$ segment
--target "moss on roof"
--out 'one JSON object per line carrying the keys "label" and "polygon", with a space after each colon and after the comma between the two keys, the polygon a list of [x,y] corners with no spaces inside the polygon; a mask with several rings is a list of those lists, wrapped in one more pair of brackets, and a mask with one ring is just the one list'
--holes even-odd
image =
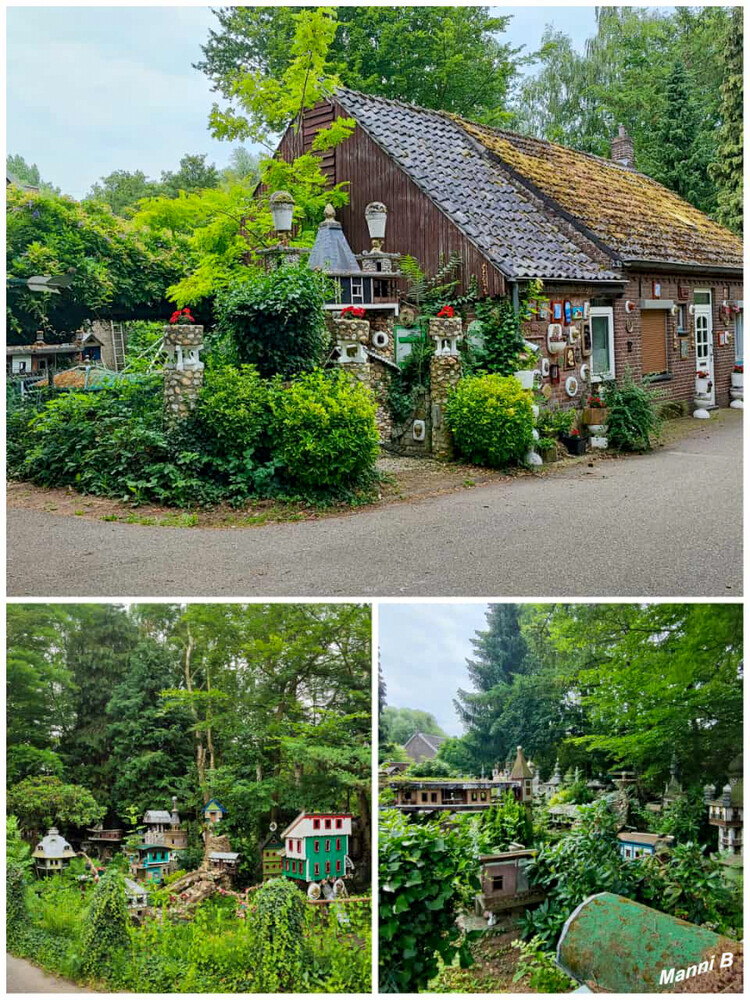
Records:
{"label": "moss on roof", "polygon": [[542,140],[480,125],[452,116],[469,134],[510,168],[522,181],[527,180],[540,192],[581,223],[599,240],[627,260],[648,260],[714,266],[743,267],[743,244],[737,236],[660,184],[643,174],[608,160]]}

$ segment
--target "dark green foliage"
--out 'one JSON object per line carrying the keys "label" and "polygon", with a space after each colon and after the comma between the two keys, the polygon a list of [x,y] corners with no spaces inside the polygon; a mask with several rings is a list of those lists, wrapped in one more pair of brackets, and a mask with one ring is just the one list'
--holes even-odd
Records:
{"label": "dark green foliage", "polygon": [[123,877],[113,868],[108,868],[101,877],[94,894],[81,937],[82,967],[85,973],[98,976],[117,952],[127,948],[129,941],[128,929],[129,925],[129,918],[126,905]]}
{"label": "dark green foliage", "polygon": [[520,843],[527,847],[531,846],[533,833],[531,820],[527,807],[516,799],[512,792],[506,792],[499,804],[493,805],[479,814],[478,831],[480,853],[493,853],[508,850],[511,843]]}
{"label": "dark green foliage", "polygon": [[655,825],[657,832],[667,835],[672,835],[678,843],[704,841],[707,834],[706,825],[707,810],[701,788],[696,787],[690,789],[664,808]]}
{"label": "dark green foliage", "polygon": [[327,281],[321,274],[311,271],[304,263],[298,266],[284,266],[268,274],[260,274],[220,295],[216,304],[219,332],[230,337],[235,345],[240,362],[255,365],[261,377],[271,377],[278,374],[285,378],[311,370],[322,362],[326,340],[324,305]]}
{"label": "dark green foliage", "polygon": [[725,915],[731,906],[731,896],[723,881],[721,865],[716,859],[708,857],[706,847],[693,842],[675,843],[664,862],[655,855],[638,858],[639,896],[641,901],[662,911],[696,924],[710,923],[721,927],[726,931]]}
{"label": "dark green foliage", "polygon": [[557,439],[569,433],[576,419],[576,411],[572,409],[541,409],[536,422],[536,427],[541,437],[552,439]]}
{"label": "dark green foliage", "polygon": [[709,170],[711,176],[718,186],[718,203],[717,218],[725,225],[742,235],[743,228],[743,161],[744,153],[743,130],[743,7],[732,7],[726,25],[722,48],[723,78],[721,89],[721,123],[718,131],[716,156]]}
{"label": "dark green foliage", "polygon": [[457,451],[466,459],[474,464],[502,468],[522,462],[533,441],[533,417],[531,396],[513,376],[506,377],[496,374],[463,377],[449,397],[445,409],[446,421],[452,433]]}
{"label": "dark green foliage", "polygon": [[[517,50],[499,40],[509,18],[492,16],[490,8],[477,6],[429,7],[341,7],[335,8],[338,27],[328,56],[333,68],[347,87],[499,123],[505,119],[508,90],[514,75]],[[216,9],[218,23],[203,48],[204,59],[197,65],[226,97],[231,97],[233,85],[242,71],[256,70],[279,79],[291,60],[297,7],[231,7]]]}
{"label": "dark green foliage", "polygon": [[97,803],[88,789],[79,785],[65,783],[54,776],[26,777],[8,789],[7,809],[17,815],[24,830],[35,832],[40,832],[54,825],[84,827],[101,819],[105,812],[105,808]]}
{"label": "dark green foliage", "polygon": [[11,336],[17,343],[29,342],[44,319],[46,331],[72,331],[88,319],[125,315],[129,318],[164,315],[168,307],[165,301],[167,287],[180,277],[184,269],[184,257],[176,240],[168,233],[151,234],[137,231],[128,223],[113,216],[108,207],[94,202],[79,202],[45,193],[29,193],[10,186],[7,192],[7,273],[24,279],[34,274],[63,275],[72,268],[76,271],[72,285],[59,295],[41,295],[20,287],[9,288],[7,307]]}
{"label": "dark green foliage", "polygon": [[216,450],[221,454],[240,456],[247,453],[251,457],[260,446],[268,447],[267,439],[270,410],[267,384],[259,377],[256,369],[248,364],[237,367],[224,365],[208,369],[198,405],[198,419],[215,443]]}
{"label": "dark green foliage", "polygon": [[422,761],[413,763],[407,770],[407,774],[411,777],[448,777],[455,776],[456,773],[448,763],[442,760],[436,759],[427,759]]}
{"label": "dark green foliage", "polygon": [[271,393],[271,435],[274,445],[274,458],[283,467],[285,478],[304,487],[321,490],[363,483],[372,472],[379,451],[377,426],[375,421],[376,407],[368,390],[344,371],[337,369],[331,372],[319,370],[300,376],[286,386],[276,383]]}
{"label": "dark green foliage", "polygon": [[356,490],[370,486],[378,447],[375,407],[365,387],[351,382],[341,370],[329,373],[318,370],[287,384],[263,382],[249,365],[238,369],[225,367],[209,368],[195,416],[171,432],[164,428],[161,376],[140,376],[137,382],[123,382],[99,392],[60,394],[41,405],[35,400],[16,404],[9,425],[8,471],[11,476],[49,486],[71,485],[81,492],[114,497],[136,504],[154,502],[190,508],[225,502],[237,504],[254,497],[304,495],[320,501],[335,497],[352,498]]}
{"label": "dark green foliage", "polygon": [[513,946],[519,948],[520,956],[512,982],[516,982],[528,975],[528,984],[535,993],[561,993],[572,992],[578,983],[562,972],[556,961],[556,951],[545,949],[543,939],[536,934],[529,942],[519,940],[512,942]]}
{"label": "dark green foliage", "polygon": [[419,394],[428,391],[430,384],[430,360],[434,353],[434,343],[413,343],[411,352],[401,364],[399,373],[394,372],[387,390],[387,404],[395,423],[404,423],[412,416]]}
{"label": "dark green foliage", "polygon": [[603,397],[605,404],[609,409],[608,428],[609,446],[624,451],[649,451],[652,447],[652,438],[657,437],[660,429],[660,421],[654,404],[658,394],[643,385],[636,384],[629,372],[621,384],[611,383],[604,390]]}
{"label": "dark green foliage", "polygon": [[6,939],[8,948],[13,949],[22,937],[28,917],[28,912],[26,904],[26,889],[28,878],[25,868],[16,862],[9,862],[6,869]]}
{"label": "dark green foliage", "polygon": [[483,346],[475,350],[470,358],[470,364],[475,370],[488,372],[505,376],[513,374],[518,369],[517,359],[524,346],[524,339],[522,333],[522,313],[514,310],[510,296],[498,301],[487,299],[477,303],[475,310],[477,318],[481,323]]}
{"label": "dark green foliage", "polygon": [[438,972],[440,961],[450,965],[457,956],[463,968],[473,962],[469,947],[471,935],[462,936],[455,919],[479,886],[476,858],[466,830],[445,827],[433,822],[422,825],[411,823],[398,813],[389,811],[381,814],[379,867],[380,873],[380,992],[415,993],[425,988]]}
{"label": "dark green foliage", "polygon": [[306,904],[304,896],[295,883],[285,878],[280,877],[268,880],[255,894],[250,917],[256,932],[250,956],[251,965],[254,970],[256,991],[268,993],[283,991],[295,991],[302,978],[307,948],[303,937]]}

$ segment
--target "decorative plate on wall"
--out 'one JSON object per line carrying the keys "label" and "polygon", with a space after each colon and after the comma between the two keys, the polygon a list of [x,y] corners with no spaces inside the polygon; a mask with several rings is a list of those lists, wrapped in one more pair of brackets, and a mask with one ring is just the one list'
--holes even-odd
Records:
{"label": "decorative plate on wall", "polygon": [[565,390],[568,396],[573,397],[577,394],[578,390],[578,379],[574,376],[569,376],[565,382]]}

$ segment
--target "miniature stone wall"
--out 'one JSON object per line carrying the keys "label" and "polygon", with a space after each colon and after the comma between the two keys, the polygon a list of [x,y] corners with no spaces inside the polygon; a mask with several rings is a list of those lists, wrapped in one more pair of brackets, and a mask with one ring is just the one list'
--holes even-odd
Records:
{"label": "miniature stone wall", "polygon": [[165,419],[168,426],[173,426],[188,417],[195,407],[203,383],[204,367],[199,357],[203,344],[203,325],[175,325],[164,327],[163,346],[168,358],[164,371],[164,403]]}

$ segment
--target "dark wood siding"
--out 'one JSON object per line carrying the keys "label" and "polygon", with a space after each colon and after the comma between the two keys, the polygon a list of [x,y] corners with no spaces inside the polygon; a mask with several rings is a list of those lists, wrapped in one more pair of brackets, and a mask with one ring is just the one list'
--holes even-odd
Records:
{"label": "dark wood siding", "polygon": [[[330,177],[331,168],[330,159],[334,160],[332,181],[349,183],[350,204],[336,211],[352,248],[356,254],[371,247],[364,211],[370,201],[381,201],[388,207],[388,222],[383,250],[413,255],[428,273],[436,273],[442,259],[447,260],[452,252],[460,253],[462,263],[462,291],[466,290],[473,275],[481,295],[505,295],[505,283],[502,275],[419,188],[408,176],[359,126],[350,138],[336,148],[332,157],[324,158],[323,165]],[[280,155],[288,159],[308,151],[316,131],[344,113],[333,104],[326,102],[307,112],[302,126],[296,134],[290,129],[283,138],[279,148]]]}

